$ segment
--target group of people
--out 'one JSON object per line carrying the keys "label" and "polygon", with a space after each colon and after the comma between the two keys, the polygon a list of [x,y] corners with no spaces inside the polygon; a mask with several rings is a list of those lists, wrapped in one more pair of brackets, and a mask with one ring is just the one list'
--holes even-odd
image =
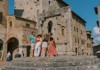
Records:
{"label": "group of people", "polygon": [[[33,31],[29,37],[29,42],[31,46],[30,55],[30,57],[34,57],[35,55],[35,57],[44,56],[42,57],[49,56],[57,56],[57,54],[56,45],[54,40],[53,37],[52,38],[49,34],[48,36],[47,34],[42,36],[41,34],[40,34],[36,36],[35,37],[35,33]],[[10,51],[8,51],[6,60],[9,61],[13,60],[12,59],[12,56]],[[20,57],[24,57],[24,54],[22,50],[22,54],[19,54],[19,49],[17,54],[16,52],[15,58]]]}
{"label": "group of people", "polygon": [[30,56],[32,57],[36,56],[35,57],[43,56],[44,57],[48,55],[49,56],[56,56],[57,54],[57,52],[55,42],[53,38],[54,37],[48,37],[47,33],[45,36],[44,34],[42,38],[42,35],[38,34],[40,35],[35,36],[35,34],[33,31],[29,37],[29,43],[31,44],[31,48],[30,52],[31,52]]}

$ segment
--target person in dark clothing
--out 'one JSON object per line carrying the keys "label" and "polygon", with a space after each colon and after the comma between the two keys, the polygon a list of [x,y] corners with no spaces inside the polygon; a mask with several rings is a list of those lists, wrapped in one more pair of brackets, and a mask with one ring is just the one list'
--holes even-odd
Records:
{"label": "person in dark clothing", "polygon": [[47,35],[44,35],[44,38],[42,42],[42,56],[45,57],[46,55],[46,51],[48,47],[48,40]]}

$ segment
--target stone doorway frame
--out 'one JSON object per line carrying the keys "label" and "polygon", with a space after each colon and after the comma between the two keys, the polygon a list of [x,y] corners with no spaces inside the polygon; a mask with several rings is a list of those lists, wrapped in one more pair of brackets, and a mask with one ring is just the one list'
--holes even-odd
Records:
{"label": "stone doorway frame", "polygon": [[[15,54],[13,54],[16,49],[17,49],[19,45],[19,41],[16,37],[12,37],[8,39],[7,44],[7,50],[6,50],[8,54],[8,50],[9,51],[11,52],[12,60],[14,55]],[[13,48],[15,49],[11,49],[13,46],[12,46],[8,46],[12,44],[10,43],[14,44],[18,44]],[[10,48],[8,47],[12,47]]]}
{"label": "stone doorway frame", "polygon": [[3,56],[3,45],[4,43],[2,39],[0,39],[0,40],[2,43],[2,51],[0,51],[1,55],[0,60],[2,60]]}

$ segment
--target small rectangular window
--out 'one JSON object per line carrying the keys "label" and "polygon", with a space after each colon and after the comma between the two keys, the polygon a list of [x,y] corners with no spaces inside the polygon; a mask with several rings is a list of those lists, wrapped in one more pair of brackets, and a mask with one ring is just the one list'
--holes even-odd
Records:
{"label": "small rectangular window", "polygon": [[26,27],[29,28],[30,26],[30,24],[26,23]]}
{"label": "small rectangular window", "polygon": [[12,27],[12,21],[10,21],[10,27]]}
{"label": "small rectangular window", "polygon": [[74,31],[76,31],[76,28],[74,26]]}
{"label": "small rectangular window", "polygon": [[49,6],[51,6],[51,1],[49,1]]}
{"label": "small rectangular window", "polygon": [[62,35],[64,35],[64,29],[62,29]]}
{"label": "small rectangular window", "polygon": [[2,22],[3,15],[1,11],[0,14],[0,22]]}
{"label": "small rectangular window", "polygon": [[77,27],[77,31],[78,33],[78,29]]}
{"label": "small rectangular window", "polygon": [[78,39],[78,45],[80,42],[79,41],[81,40]]}
{"label": "small rectangular window", "polygon": [[49,0],[49,6],[51,2]]}
{"label": "small rectangular window", "polygon": [[38,1],[40,0],[36,0]]}
{"label": "small rectangular window", "polygon": [[27,3],[28,5],[28,2]]}

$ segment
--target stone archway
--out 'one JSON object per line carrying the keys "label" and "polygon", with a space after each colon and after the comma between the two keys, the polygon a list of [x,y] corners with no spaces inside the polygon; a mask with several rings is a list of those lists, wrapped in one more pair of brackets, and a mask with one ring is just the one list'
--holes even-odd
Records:
{"label": "stone archway", "polygon": [[2,55],[3,47],[3,42],[0,38],[0,59],[2,59]]}
{"label": "stone archway", "polygon": [[48,33],[51,33],[53,25],[53,22],[51,21],[49,21],[48,26]]}
{"label": "stone archway", "polygon": [[9,52],[10,50],[11,55],[11,59],[13,59],[13,54],[14,56],[13,52],[17,49],[19,44],[18,39],[17,39],[14,37],[10,38],[7,42],[7,52]]}
{"label": "stone archway", "polygon": [[0,51],[4,50],[3,49],[3,42],[0,38]]}

